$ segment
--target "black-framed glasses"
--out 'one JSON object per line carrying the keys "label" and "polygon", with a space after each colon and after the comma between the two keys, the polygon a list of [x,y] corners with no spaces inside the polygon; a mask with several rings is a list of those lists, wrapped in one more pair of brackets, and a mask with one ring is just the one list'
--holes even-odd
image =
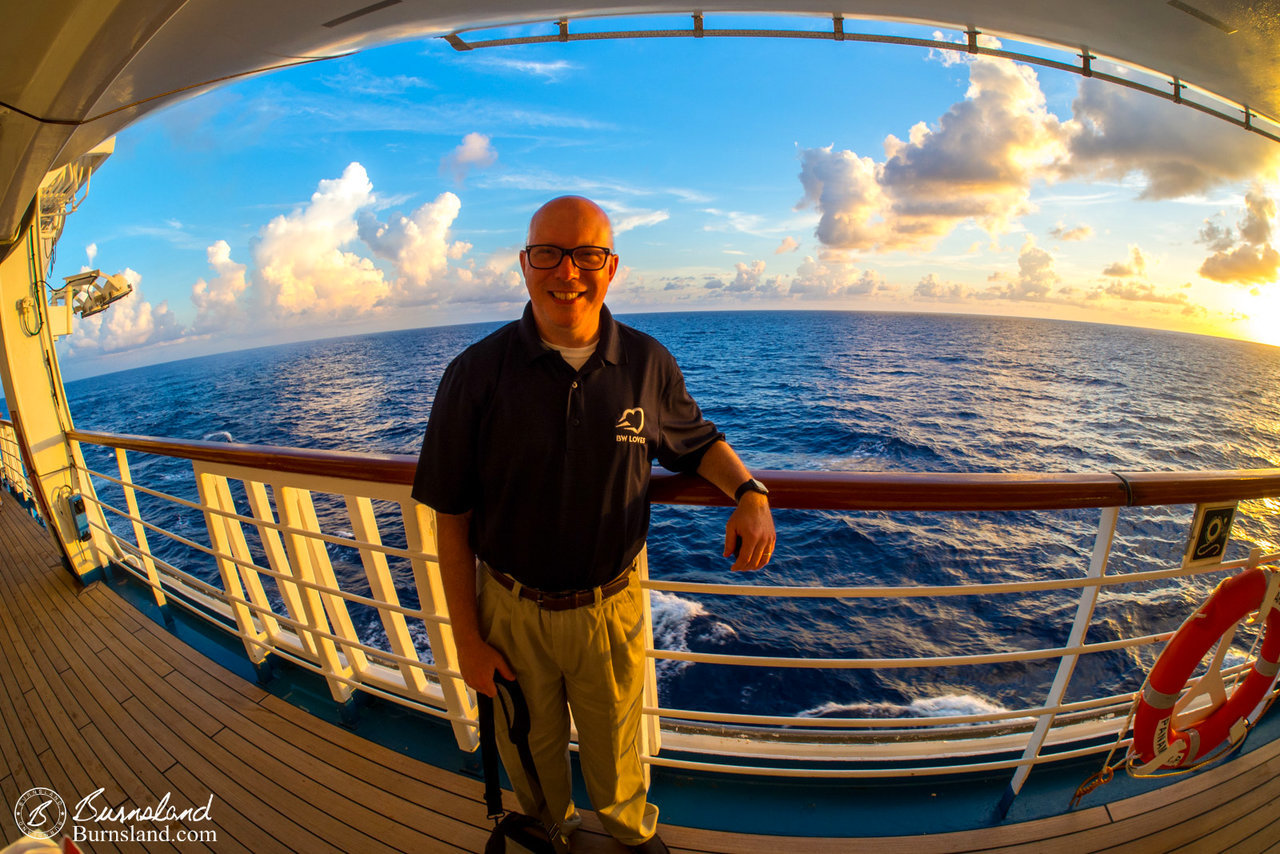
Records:
{"label": "black-framed glasses", "polygon": [[603,269],[612,251],[605,247],[586,245],[568,249],[548,244],[526,245],[525,252],[529,265],[535,269],[554,269],[559,266],[565,256],[569,256],[576,267],[584,271],[597,271]]}

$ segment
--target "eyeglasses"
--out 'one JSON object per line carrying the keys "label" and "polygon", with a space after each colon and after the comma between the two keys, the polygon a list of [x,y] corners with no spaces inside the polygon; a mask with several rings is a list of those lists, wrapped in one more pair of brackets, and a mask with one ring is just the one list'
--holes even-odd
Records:
{"label": "eyeglasses", "polygon": [[547,244],[525,246],[526,257],[530,266],[535,269],[554,269],[559,266],[565,256],[569,257],[577,268],[584,271],[597,271],[603,269],[612,251],[604,247],[586,245],[567,249]]}

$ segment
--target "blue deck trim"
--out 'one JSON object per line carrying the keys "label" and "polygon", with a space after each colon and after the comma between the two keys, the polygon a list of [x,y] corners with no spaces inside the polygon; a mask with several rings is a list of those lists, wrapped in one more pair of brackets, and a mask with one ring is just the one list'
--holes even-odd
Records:
{"label": "blue deck trim", "polygon": [[[1005,804],[1012,772],[912,778],[823,780],[716,774],[653,766],[650,798],[660,809],[662,823],[750,834],[831,837],[864,837],[930,834],[979,829],[1046,818],[1066,813],[1077,787],[1101,768],[1105,752],[1092,757],[1034,768],[1018,797]],[[371,695],[360,695],[357,716],[346,722],[323,677],[273,655],[268,660],[273,674],[263,689],[311,714],[383,746],[442,769],[482,780],[479,755],[459,751],[450,726],[441,720]],[[246,657],[239,639],[175,607],[170,633],[246,681],[260,684],[260,674]],[[1076,811],[1155,790],[1187,778],[1183,776],[1138,780],[1121,772],[1109,783],[1085,796]],[[159,625],[166,624],[146,585],[120,571],[109,580],[110,587]],[[1270,712],[1260,720],[1237,756],[1280,737],[1280,715]],[[590,804],[574,755],[575,799],[584,809]],[[716,757],[691,757],[716,762]]]}

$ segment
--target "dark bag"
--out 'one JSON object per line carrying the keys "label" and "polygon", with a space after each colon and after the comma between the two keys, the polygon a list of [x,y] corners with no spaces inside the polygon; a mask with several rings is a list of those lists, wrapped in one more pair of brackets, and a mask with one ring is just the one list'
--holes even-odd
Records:
{"label": "dark bag", "polygon": [[508,813],[496,825],[485,846],[484,854],[544,854],[555,854],[556,850],[545,827],[536,818],[518,813]]}
{"label": "dark bag", "polygon": [[[488,817],[496,822],[483,854],[565,854],[568,846],[555,823],[514,812],[503,810],[498,775],[498,759],[493,705],[494,699],[478,693],[477,705]],[[527,704],[517,683],[494,673],[499,701],[503,702],[511,741],[517,748],[525,774],[536,790],[540,785],[528,743],[530,720]]]}

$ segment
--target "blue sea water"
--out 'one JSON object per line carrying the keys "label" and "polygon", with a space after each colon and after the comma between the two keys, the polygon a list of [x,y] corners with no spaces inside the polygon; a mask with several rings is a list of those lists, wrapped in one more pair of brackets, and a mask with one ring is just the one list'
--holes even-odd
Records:
{"label": "blue sea water", "polygon": [[[1183,334],[1068,322],[988,317],[835,312],[711,312],[639,315],[619,318],[663,341],[681,363],[691,393],[754,469],[981,472],[1103,472],[1117,470],[1206,470],[1280,466],[1280,348]],[[67,389],[76,425],[90,430],[355,451],[416,454],[440,375],[454,354],[501,324],[487,323],[297,343],[165,364],[74,382]],[[936,599],[774,599],[654,593],[655,633],[660,647],[758,655],[893,658],[1062,645],[1075,614],[1075,593]],[[810,585],[919,585],[1081,577],[1087,566],[1100,511],[900,514],[778,510],[778,552],[752,583]],[[960,712],[1038,702],[1053,677],[1053,662],[906,670],[794,670],[660,662],[660,694],[666,707],[778,713],[897,715]],[[649,543],[651,576],[660,579],[734,582],[720,553],[726,510],[657,506]],[[1103,593],[1090,641],[1174,629],[1213,584],[1207,581],[1134,584]],[[1121,516],[1110,573],[1174,567],[1180,560],[1192,507],[1128,509]],[[1079,693],[1136,689],[1156,653],[1146,650],[1086,655],[1078,666]],[[1280,543],[1279,503],[1250,502],[1239,513],[1230,558]],[[132,455],[134,479],[192,498],[190,469],[175,461]],[[199,512],[144,501],[143,517],[180,534],[200,538],[205,523]],[[154,540],[153,548],[182,564],[215,574],[206,557]],[[363,571],[353,550],[332,547],[336,567],[358,589]],[[343,534],[340,502],[317,500],[322,523]],[[92,467],[113,473],[108,457],[86,450]],[[362,616],[363,631],[376,640],[376,619]],[[393,563],[393,570],[408,586],[409,568]]]}

